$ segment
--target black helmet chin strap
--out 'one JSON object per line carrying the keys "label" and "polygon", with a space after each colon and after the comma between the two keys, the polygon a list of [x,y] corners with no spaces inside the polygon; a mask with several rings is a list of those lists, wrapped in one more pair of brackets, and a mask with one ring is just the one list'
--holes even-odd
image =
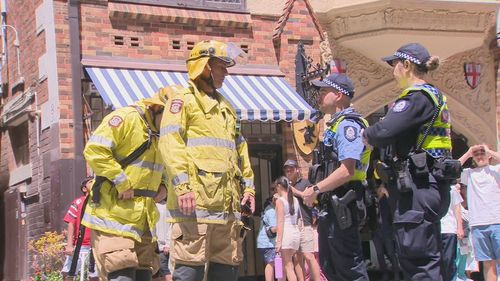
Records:
{"label": "black helmet chin strap", "polygon": [[200,78],[204,81],[213,89],[213,93],[215,94],[216,90],[216,88],[214,84],[213,74],[212,73],[210,65],[207,62],[206,68],[207,66],[210,72],[210,76],[209,77],[205,77],[201,76]]}

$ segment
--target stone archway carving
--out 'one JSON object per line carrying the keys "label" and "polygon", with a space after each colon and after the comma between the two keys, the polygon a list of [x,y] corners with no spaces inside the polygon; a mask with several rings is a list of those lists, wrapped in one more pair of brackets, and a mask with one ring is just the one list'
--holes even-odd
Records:
{"label": "stone archway carving", "polygon": [[[492,147],[496,147],[497,141],[496,100],[496,90],[495,83],[496,73],[493,56],[489,50],[489,46],[485,43],[481,47],[456,54],[446,59],[438,70],[429,76],[429,82],[437,86],[447,97],[452,119],[452,125],[455,131],[463,134],[468,140],[470,144],[486,143]],[[356,86],[356,96],[354,100],[354,105],[359,112],[366,116],[376,111],[396,99],[400,92],[393,78],[391,69],[371,60],[352,50],[335,44],[336,55],[346,61],[349,74]],[[472,62],[481,63],[482,67],[481,82],[477,88],[472,89],[467,85],[464,77],[463,66],[464,62]]]}

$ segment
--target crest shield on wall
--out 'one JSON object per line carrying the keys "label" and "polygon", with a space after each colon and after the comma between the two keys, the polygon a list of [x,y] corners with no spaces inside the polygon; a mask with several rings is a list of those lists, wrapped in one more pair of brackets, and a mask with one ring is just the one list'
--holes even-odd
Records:
{"label": "crest shield on wall", "polygon": [[464,63],[464,72],[467,84],[473,89],[475,89],[478,85],[480,80],[481,70],[481,64],[477,63]]}
{"label": "crest shield on wall", "polygon": [[309,121],[296,121],[292,123],[293,135],[296,146],[304,155],[310,155],[316,146],[317,146],[319,138],[319,125],[313,122]]}
{"label": "crest shield on wall", "polygon": [[347,66],[344,60],[336,58],[330,62],[330,73],[346,73],[347,69]]}

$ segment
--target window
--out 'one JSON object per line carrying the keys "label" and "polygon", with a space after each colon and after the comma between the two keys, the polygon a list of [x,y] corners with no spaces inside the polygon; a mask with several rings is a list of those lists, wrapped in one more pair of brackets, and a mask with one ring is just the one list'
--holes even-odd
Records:
{"label": "window", "polygon": [[246,0],[111,0],[117,2],[123,2],[140,4],[149,5],[164,6],[186,8],[207,9],[212,10],[225,11],[242,12],[246,12]]}
{"label": "window", "polygon": [[111,107],[107,106],[100,95],[96,94],[92,94],[89,98],[90,98],[90,108],[92,113],[91,118],[91,132],[93,132],[101,123],[104,117],[112,111]]}
{"label": "window", "polygon": [[242,127],[242,134],[246,137],[250,135],[266,136],[270,136],[274,135],[281,134],[281,128],[280,123],[276,122],[269,121],[265,122],[253,122],[243,121],[241,125]]}
{"label": "window", "polygon": [[10,139],[16,164],[16,167],[21,167],[30,164],[29,141],[29,133],[28,120],[16,126],[9,129],[9,135]]}

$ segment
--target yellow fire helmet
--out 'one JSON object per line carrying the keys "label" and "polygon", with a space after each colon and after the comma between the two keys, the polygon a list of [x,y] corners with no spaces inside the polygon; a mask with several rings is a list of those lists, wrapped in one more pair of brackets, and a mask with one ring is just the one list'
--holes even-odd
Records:
{"label": "yellow fire helmet", "polygon": [[195,80],[203,71],[210,58],[217,58],[221,60],[226,63],[227,67],[233,67],[236,63],[234,59],[243,53],[241,49],[235,45],[231,43],[225,43],[213,40],[205,40],[196,44],[191,51],[189,57],[186,62],[189,78],[191,80]]}

